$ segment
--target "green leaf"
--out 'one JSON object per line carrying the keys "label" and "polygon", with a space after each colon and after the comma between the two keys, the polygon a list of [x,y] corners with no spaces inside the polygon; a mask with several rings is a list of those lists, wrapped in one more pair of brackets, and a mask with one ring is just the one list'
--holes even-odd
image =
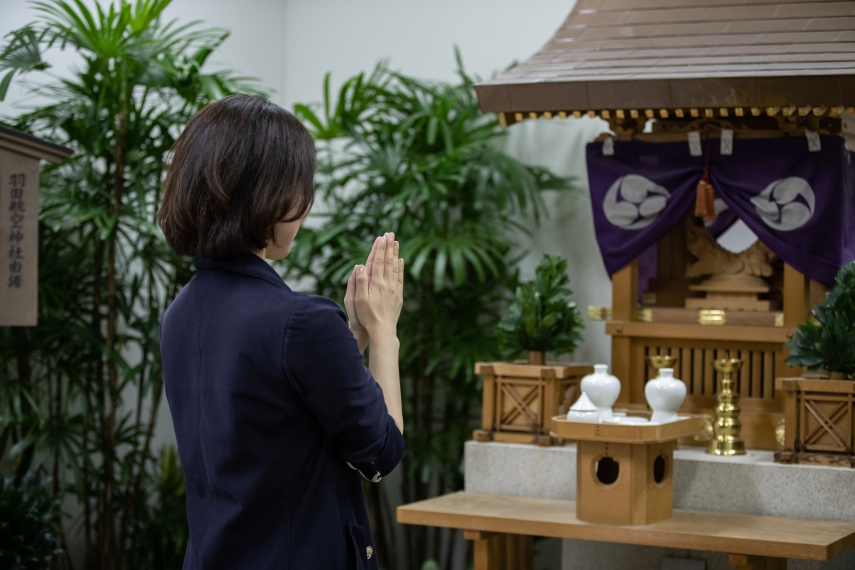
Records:
{"label": "green leaf", "polygon": [[787,344],[791,354],[784,361],[791,366],[804,366],[811,370],[824,369],[849,375],[855,374],[855,261],[842,267],[837,274],[834,287],[826,295],[824,301],[812,309],[813,319],[799,325],[793,337]]}

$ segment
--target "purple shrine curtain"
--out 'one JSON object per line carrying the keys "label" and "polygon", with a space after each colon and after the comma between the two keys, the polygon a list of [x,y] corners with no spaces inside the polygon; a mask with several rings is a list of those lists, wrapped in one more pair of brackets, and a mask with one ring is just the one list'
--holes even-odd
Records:
{"label": "purple shrine curtain", "polygon": [[722,155],[718,138],[702,143],[703,156],[691,156],[688,142],[656,143],[614,141],[612,155],[603,155],[603,143],[590,143],[587,148],[587,166],[596,234],[606,268],[610,276],[644,252],[684,219],[694,206],[697,185],[707,164],[719,207],[728,207],[710,228],[716,236],[738,217],[780,258],[810,278],[829,286],[833,285],[836,271],[855,257],[855,154],[846,151],[842,137],[821,136],[821,149],[811,151],[805,137],[769,139],[734,140],[731,155]]}

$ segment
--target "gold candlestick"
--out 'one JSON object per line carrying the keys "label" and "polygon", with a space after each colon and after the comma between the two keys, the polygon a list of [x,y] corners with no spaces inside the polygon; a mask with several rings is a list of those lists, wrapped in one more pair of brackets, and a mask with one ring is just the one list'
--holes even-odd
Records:
{"label": "gold candlestick", "polygon": [[739,419],[740,410],[739,403],[740,396],[732,390],[733,381],[732,374],[738,371],[742,366],[742,359],[727,357],[714,360],[713,365],[718,372],[722,373],[721,388],[717,396],[718,403],[715,409],[715,420],[713,426],[714,434],[713,439],[709,442],[706,453],[714,455],[724,456],[741,455],[745,454],[745,447],[744,442],[740,437],[741,423]]}

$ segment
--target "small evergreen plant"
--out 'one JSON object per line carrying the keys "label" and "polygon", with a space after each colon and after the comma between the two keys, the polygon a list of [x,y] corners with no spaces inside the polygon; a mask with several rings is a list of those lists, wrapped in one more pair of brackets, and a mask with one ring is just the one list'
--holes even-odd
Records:
{"label": "small evergreen plant", "polygon": [[534,279],[517,287],[514,301],[511,306],[509,312],[499,323],[497,333],[501,350],[512,357],[517,356],[526,351],[533,352],[545,352],[550,351],[556,354],[572,353],[580,343],[583,324],[581,316],[572,297],[567,274],[567,261],[559,256],[545,255],[537,267]]}
{"label": "small evergreen plant", "polygon": [[835,280],[835,286],[826,295],[826,299],[812,310],[812,317],[798,328],[792,339],[787,344],[791,352],[785,362],[792,366],[806,366],[810,371],[826,370],[830,372],[839,372],[851,377],[855,374],[855,261],[840,268]]}

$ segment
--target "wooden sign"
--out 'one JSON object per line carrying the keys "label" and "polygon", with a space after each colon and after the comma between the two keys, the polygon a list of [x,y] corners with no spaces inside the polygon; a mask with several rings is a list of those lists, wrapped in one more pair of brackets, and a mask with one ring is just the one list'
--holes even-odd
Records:
{"label": "wooden sign", "polygon": [[35,326],[37,322],[38,304],[38,217],[39,195],[39,163],[42,158],[56,163],[72,154],[70,150],[9,129],[0,128],[0,326]]}

